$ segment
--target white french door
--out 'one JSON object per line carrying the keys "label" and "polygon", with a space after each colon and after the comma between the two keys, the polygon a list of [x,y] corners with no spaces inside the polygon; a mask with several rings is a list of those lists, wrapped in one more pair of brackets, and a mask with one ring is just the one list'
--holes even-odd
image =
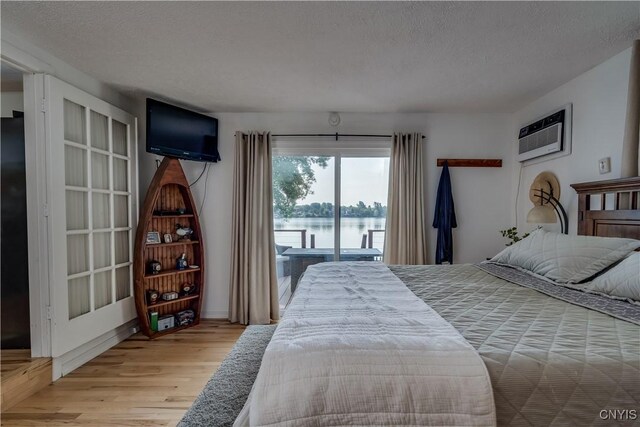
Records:
{"label": "white french door", "polygon": [[58,357],[112,330],[136,317],[133,295],[132,267],[134,226],[137,220],[137,126],[135,117],[93,96],[50,76],[45,76],[45,122],[47,138],[47,158],[49,234],[49,256],[52,332],[51,336],[52,356]]}

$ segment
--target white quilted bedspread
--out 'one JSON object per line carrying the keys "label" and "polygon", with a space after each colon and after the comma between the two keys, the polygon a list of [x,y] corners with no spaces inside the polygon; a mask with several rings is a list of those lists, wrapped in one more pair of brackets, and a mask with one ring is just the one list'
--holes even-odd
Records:
{"label": "white quilted bedspread", "polygon": [[392,425],[396,426],[423,425],[495,425],[495,411],[490,380],[484,363],[474,348],[462,337],[458,331],[406,287],[384,264],[368,262],[318,264],[308,267],[266,351],[252,393],[236,425],[268,426],[349,425]]}

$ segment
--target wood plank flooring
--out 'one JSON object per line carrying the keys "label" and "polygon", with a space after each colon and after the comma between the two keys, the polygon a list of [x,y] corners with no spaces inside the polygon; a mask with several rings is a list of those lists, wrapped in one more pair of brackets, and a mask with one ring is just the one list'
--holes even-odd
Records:
{"label": "wood plank flooring", "polygon": [[31,349],[4,349],[0,351],[0,375],[3,380],[8,376],[14,374],[14,371],[28,365],[31,361]]}
{"label": "wood plank flooring", "polygon": [[71,425],[98,426],[172,426],[178,422],[236,342],[245,327],[218,320],[203,320],[198,326],[150,341],[140,334],[136,334],[68,375],[2,413],[2,426],[67,426]]}
{"label": "wood plank flooring", "polygon": [[50,384],[52,376],[52,364],[50,358],[31,358],[31,349],[20,350],[4,349],[0,351],[0,382],[1,390],[0,409],[4,411],[10,408],[19,402]]}

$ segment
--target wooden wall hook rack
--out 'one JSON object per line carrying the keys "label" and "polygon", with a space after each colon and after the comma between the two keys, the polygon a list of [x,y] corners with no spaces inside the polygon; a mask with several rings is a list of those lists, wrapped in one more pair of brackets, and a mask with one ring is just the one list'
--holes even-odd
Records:
{"label": "wooden wall hook rack", "polygon": [[502,167],[502,159],[457,159],[437,158],[437,166],[441,168],[446,160],[449,167],[492,167],[497,168]]}

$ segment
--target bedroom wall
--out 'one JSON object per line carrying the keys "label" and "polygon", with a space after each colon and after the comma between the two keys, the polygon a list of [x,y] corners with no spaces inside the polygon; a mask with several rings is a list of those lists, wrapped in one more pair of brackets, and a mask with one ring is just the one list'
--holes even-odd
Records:
{"label": "bedroom wall", "polygon": [[[483,168],[456,168],[451,170],[459,227],[455,232],[455,263],[476,262],[494,255],[503,247],[503,240],[497,231],[510,225],[511,219],[510,200],[512,160],[508,137],[510,129],[510,116],[501,114],[480,114],[470,115],[448,114],[352,114],[342,113],[339,131],[345,133],[388,133],[395,130],[423,132],[427,136],[425,149],[427,217],[431,262],[436,248],[435,234],[431,224],[440,169],[435,166],[436,157],[483,157],[504,159],[504,167],[499,169]],[[201,219],[206,241],[206,249],[210,264],[207,271],[208,288],[203,311],[206,317],[227,317],[231,236],[231,211],[234,153],[234,131],[239,130],[270,130],[275,133],[331,133],[337,130],[327,124],[327,113],[219,113],[213,115],[219,119],[221,162],[210,167],[207,195]],[[145,152],[145,146],[140,144],[140,185],[142,198],[154,172],[156,157]],[[189,180],[194,180],[202,170],[202,163],[183,161],[183,166]],[[202,180],[192,189],[197,203],[201,203],[204,193],[204,184]],[[144,131],[144,115],[139,110],[140,132]],[[142,99],[138,103],[141,109],[144,104]],[[145,141],[142,133],[140,141]]]}
{"label": "bedroom wall", "polygon": [[[568,103],[573,103],[572,153],[566,156],[523,167],[520,190],[516,191],[520,164],[514,161],[512,175],[514,186],[514,194],[518,194],[517,212],[516,221],[522,231],[533,229],[535,225],[526,223],[526,215],[533,206],[528,197],[529,187],[537,174],[543,171],[551,171],[557,175],[561,185],[561,195],[560,200],[569,215],[569,229],[571,234],[577,234],[577,195],[569,184],[581,182],[621,178],[622,143],[626,110],[627,94],[631,47],[545,95],[515,113],[513,117],[513,127],[510,133],[510,139],[513,143],[513,159],[517,155],[515,142],[519,128],[527,122],[549,112],[555,108]],[[598,159],[611,157],[611,172],[600,175],[598,168]],[[545,229],[559,231],[559,224],[544,225]]]}
{"label": "bedroom wall", "polygon": [[2,91],[0,94],[0,117],[13,117],[13,111],[24,111],[23,92],[13,91]]}

